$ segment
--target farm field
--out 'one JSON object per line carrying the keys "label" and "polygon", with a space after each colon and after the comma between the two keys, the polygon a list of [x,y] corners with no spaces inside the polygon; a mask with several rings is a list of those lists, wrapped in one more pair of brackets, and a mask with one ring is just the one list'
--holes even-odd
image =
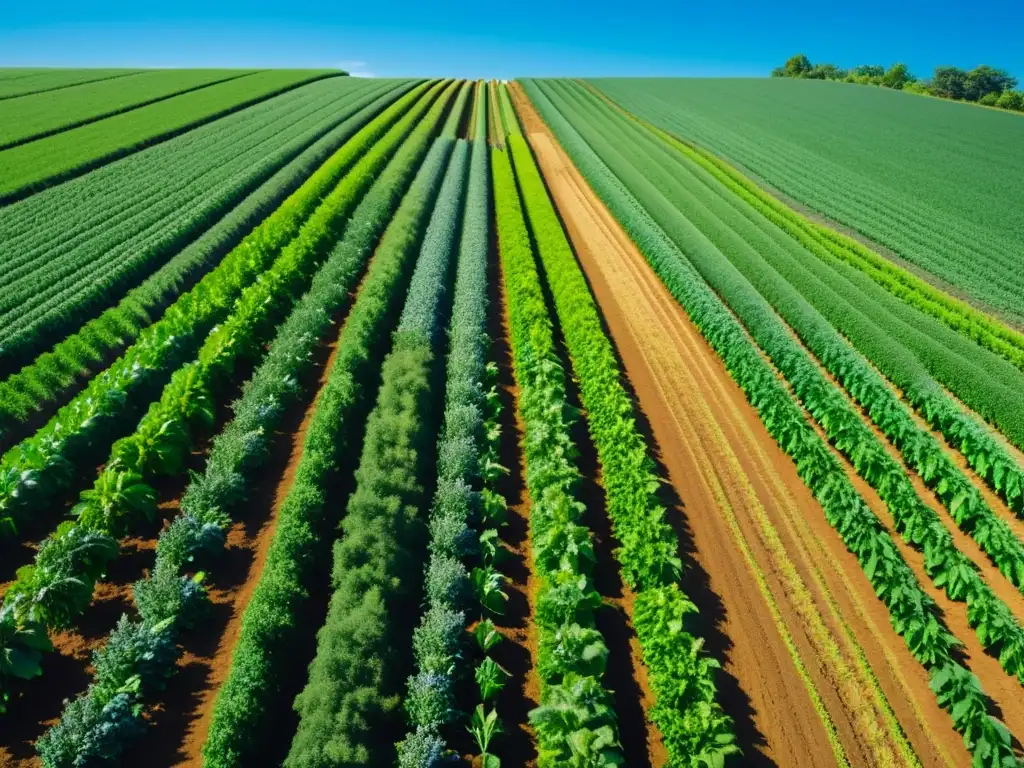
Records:
{"label": "farm field", "polygon": [[[734,153],[744,120],[777,131],[756,109],[809,109],[801,94],[774,98],[775,81],[735,83],[749,99],[721,102],[698,81],[381,79],[317,70],[41,71],[0,69],[0,116],[21,99],[37,100],[37,127],[7,153],[89,130],[103,141],[36,155],[32,178],[0,203],[0,630],[0,764],[19,766],[517,766],[1020,766],[1024,757],[1024,335],[1005,320],[1013,313],[794,191]],[[848,136],[833,147],[864,179],[835,173],[830,184],[907,204],[885,225],[897,233],[929,230],[955,189],[914,196]],[[813,128],[792,129],[769,157],[803,189],[825,186],[797,157],[826,158]],[[908,141],[940,141],[911,94],[886,94]],[[904,178],[936,184],[935,167],[956,158],[907,154]],[[1013,240],[971,213],[972,200],[949,226]],[[842,119],[858,96],[813,102],[821,120]],[[941,254],[910,234],[934,259],[977,259],[947,237]],[[979,130],[999,134],[1003,114],[977,109]],[[22,80],[36,93],[2,99],[3,87]],[[889,107],[858,111],[866,132]]]}
{"label": "farm field", "polygon": [[602,79],[589,82],[633,114],[728,160],[770,187],[891,250],[921,273],[956,291],[1000,312],[1019,327],[1024,317],[1024,278],[1015,266],[1024,245],[1024,194],[1018,181],[1024,167],[1018,148],[1024,139],[1024,123],[1011,114],[995,114],[936,99],[910,98],[890,90],[808,80]]}

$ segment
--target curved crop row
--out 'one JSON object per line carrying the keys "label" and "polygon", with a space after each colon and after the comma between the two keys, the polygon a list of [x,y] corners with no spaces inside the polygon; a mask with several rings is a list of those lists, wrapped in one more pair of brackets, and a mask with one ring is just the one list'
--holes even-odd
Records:
{"label": "curved crop row", "polygon": [[[215,554],[221,550],[233,511],[246,500],[246,485],[266,461],[278,425],[288,407],[302,396],[301,378],[311,364],[314,347],[332,324],[334,315],[349,301],[354,264],[359,264],[375,244],[405,188],[404,179],[384,174],[356,210],[347,233],[314,277],[311,287],[279,330],[267,354],[234,408],[235,417],[215,441],[203,474],[195,476],[181,501],[181,512],[160,536],[152,576],[136,585],[135,598],[143,626],[151,630],[170,620],[172,630],[202,626],[202,595],[190,573],[200,564],[207,573]],[[70,703],[61,720],[39,746],[46,766],[69,766],[93,744],[106,740],[122,744],[139,729],[145,696],[152,683],[172,674],[175,654],[164,653],[154,659],[146,656],[146,646],[132,646],[116,653],[125,659],[112,674],[103,664],[94,664],[97,674],[85,697],[96,699],[95,704]],[[405,275],[404,252],[392,252],[393,259],[374,260],[355,306],[378,301],[383,291],[397,290]],[[88,714],[103,711],[113,698],[110,692],[119,690],[137,673],[145,685],[130,698],[138,720],[93,718]],[[118,648],[125,630],[120,623],[105,648]],[[110,731],[122,728],[122,739],[114,739]]]}
{"label": "curved crop row", "polygon": [[38,433],[9,450],[0,461],[0,531],[10,534],[19,518],[44,511],[49,499],[72,484],[75,474],[87,466],[97,452],[104,452],[124,426],[137,416],[139,407],[160,390],[175,369],[196,351],[208,332],[227,315],[245,287],[270,265],[281,250],[296,234],[335,185],[403,113],[424,94],[425,84],[394,103],[351,139],[199,283],[167,309],[162,319],[141,333],[137,342],[62,409]]}
{"label": "curved crop row", "polygon": [[[888,534],[857,493],[825,442],[816,434],[769,364],[763,359],[739,323],[653,219],[535,83],[527,80],[524,84],[532,100],[585,177],[632,238],[656,272],[721,358],[762,418],[771,435],[795,462],[800,476],[824,508],[826,517],[861,564],[876,594],[888,609],[893,628],[903,637],[913,655],[927,669],[940,706],[948,711],[978,766],[1016,766],[1009,732],[1000,721],[988,714],[988,702],[978,679],[955,659],[958,642],[942,624],[935,602],[925,593]],[[641,189],[649,189],[635,170],[626,178]]]}
{"label": "curved crop row", "polygon": [[659,729],[674,765],[720,764],[728,755],[738,753],[731,721],[715,700],[717,661],[702,652],[696,626],[685,617],[697,609],[679,588],[682,564],[677,554],[679,544],[655,495],[659,482],[644,439],[635,426],[635,410],[620,380],[621,372],[611,344],[602,328],[600,315],[525,141],[517,131],[507,137],[532,232],[579,385],[582,404],[587,413],[587,425],[598,453],[609,514],[620,546],[615,552],[625,582],[637,593],[632,621],[641,643],[642,655],[656,699],[649,716]]}
{"label": "curved crop row", "polygon": [[[806,350],[793,337],[774,311],[776,307],[814,350],[839,348],[847,354],[838,367],[849,375],[871,370],[799,294],[753,254],[741,263],[743,271],[708,241],[700,242],[704,228],[693,229],[660,203],[647,207],[668,235],[679,243],[688,243],[687,256],[706,281],[731,308],[783,375],[834,446],[850,460],[858,474],[876,490],[887,505],[904,540],[924,551],[926,572],[951,600],[967,602],[969,619],[986,649],[998,656],[1005,671],[1024,682],[1024,629],[1005,603],[995,596],[968,558],[958,550],[938,515],[919,498],[903,468],[892,458],[842,394],[820,372]],[[929,478],[953,517],[974,536],[978,543],[1010,581],[1020,588],[1024,582],[1024,549],[1009,527],[985,505],[980,495],[943,455],[933,440],[931,455],[917,457],[937,475]],[[673,192],[673,180],[662,171],[672,165],[671,157],[643,155],[643,142],[630,144],[629,159],[613,155],[605,139],[587,128],[580,132],[621,171],[632,167],[656,184],[667,201]],[[873,418],[895,420],[893,409],[900,405],[890,392],[889,409]],[[687,216],[697,216],[696,205],[686,206]],[[909,414],[903,413],[905,425],[915,428]],[[740,260],[742,252],[737,249],[731,260]],[[881,381],[876,381],[877,389],[886,390]],[[927,435],[920,433],[919,440],[928,441]]]}
{"label": "curved crop row", "polygon": [[199,279],[303,182],[332,154],[380,111],[412,87],[411,82],[378,95],[373,94],[352,104],[352,114],[301,152],[203,234],[125,296],[120,303],[84,325],[75,333],[0,384],[0,444],[8,443],[17,427],[41,408],[60,399],[71,386],[114,352],[133,342],[144,328],[156,321],[165,308]]}
{"label": "curved crop row", "polygon": [[491,159],[499,248],[508,305],[512,356],[519,393],[519,408],[525,427],[526,486],[530,497],[530,535],[534,568],[539,578],[533,620],[538,629],[537,671],[541,683],[540,706],[529,714],[538,739],[538,765],[545,768],[564,765],[613,766],[624,762],[611,697],[602,684],[608,650],[593,615],[602,602],[591,581],[595,558],[590,531],[579,522],[586,508],[577,498],[579,474],[574,462],[576,449],[569,432],[572,415],[566,399],[564,374],[556,353],[553,330],[545,304],[509,156],[503,149],[492,148]]}
{"label": "curved crop row", "polygon": [[[287,315],[348,223],[349,213],[391,155],[396,157],[378,181],[381,196],[397,200],[414,170],[418,152],[423,152],[429,136],[400,145],[431,102],[429,94],[413,107],[367,154],[331,193],[261,279],[244,290],[227,320],[209,335],[196,360],[175,372],[159,400],[153,403],[133,434],[118,441],[92,489],[83,492],[73,512],[79,519],[75,525],[62,524],[41,547],[35,565],[23,567],[5,595],[4,604],[13,606],[15,621],[38,622],[47,627],[67,627],[88,606],[97,577],[118,552],[114,538],[124,536],[141,517],[153,514],[156,493],[146,484],[155,476],[180,473],[195,435],[212,424],[214,395],[229,382],[237,363],[246,358],[259,361],[280,317]],[[362,269],[372,242],[353,252],[341,248],[336,254],[340,259],[331,271],[335,280],[350,291]],[[106,552],[92,556],[84,566],[75,552],[65,552],[65,542],[80,535],[103,537],[112,544]],[[381,216],[377,194],[365,199],[367,213]]]}
{"label": "curved crop row", "polygon": [[258,760],[274,728],[268,714],[274,701],[288,695],[289,681],[282,676],[294,644],[314,576],[321,568],[326,546],[338,517],[330,490],[334,479],[351,473],[363,434],[362,425],[374,394],[379,368],[403,303],[413,260],[448,159],[450,143],[435,141],[377,248],[368,274],[340,336],[335,361],[316,403],[293,482],[277,514],[277,524],[260,579],[245,610],[228,677],[217,696],[209,734],[203,747],[204,765],[227,767]]}
{"label": "curved crop row", "polygon": [[316,655],[309,669],[309,681],[294,703],[301,719],[285,765],[289,767],[387,763],[399,708],[399,692],[411,662],[409,642],[419,594],[418,583],[426,550],[423,508],[428,504],[428,481],[434,459],[436,371],[450,266],[458,241],[468,162],[468,144],[457,141],[424,238],[393,348],[384,361],[376,404],[369,418],[354,491],[341,524],[341,538],[334,544],[333,591],[325,623],[318,633]]}

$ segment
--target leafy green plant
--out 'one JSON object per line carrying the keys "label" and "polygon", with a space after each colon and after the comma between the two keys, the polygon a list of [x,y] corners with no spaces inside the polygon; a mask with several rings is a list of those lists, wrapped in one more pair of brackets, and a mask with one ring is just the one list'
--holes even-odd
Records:
{"label": "leafy green plant", "polygon": [[489,612],[496,615],[504,615],[508,594],[502,588],[505,577],[490,564],[483,567],[475,567],[470,574],[470,578],[477,600]]}
{"label": "leafy green plant", "polygon": [[19,621],[12,605],[2,605],[0,609],[0,714],[5,713],[9,695],[9,680],[13,678],[27,680],[43,674],[40,663],[44,653],[52,651],[53,647],[44,627],[39,622]]}
{"label": "leafy green plant", "polygon": [[499,758],[489,753],[490,744],[494,737],[503,730],[495,708],[486,712],[483,702],[474,709],[468,729],[473,736],[481,753],[481,762],[482,768],[500,768],[501,763]]}
{"label": "leafy green plant", "polygon": [[474,636],[480,649],[485,653],[489,651],[503,639],[501,635],[497,630],[491,619],[484,619],[478,623],[474,630]]}
{"label": "leafy green plant", "polygon": [[474,676],[480,691],[481,698],[485,702],[498,694],[505,687],[505,679],[511,675],[491,658],[487,657],[476,668]]}

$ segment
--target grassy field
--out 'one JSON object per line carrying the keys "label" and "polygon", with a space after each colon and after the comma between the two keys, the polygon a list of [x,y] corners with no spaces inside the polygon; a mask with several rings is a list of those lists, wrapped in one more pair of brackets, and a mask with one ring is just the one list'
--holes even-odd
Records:
{"label": "grassy field", "polygon": [[277,70],[258,73],[185,94],[135,110],[22,145],[0,151],[0,200],[17,198],[32,190],[51,184],[145,145],[312,80],[339,74],[329,70]]}
{"label": "grassy field", "polygon": [[962,292],[1018,321],[1024,320],[1024,276],[1017,263],[1024,243],[1024,192],[1019,182],[1024,166],[1019,148],[1024,140],[1024,121],[1016,116],[928,98],[911,98],[895,91],[838,83],[779,79],[747,80],[657,79],[645,80],[603,79],[589,81],[626,109],[685,140],[710,149],[791,198],[859,232]]}
{"label": "grassy field", "polygon": [[60,89],[79,84],[98,81],[120,77],[141,71],[134,69],[52,69],[0,68],[0,100],[28,94]]}
{"label": "grassy field", "polygon": [[164,98],[222,81],[249,74],[252,70],[157,70],[76,85],[66,90],[50,91],[3,100],[0,104],[0,150],[108,116]]}

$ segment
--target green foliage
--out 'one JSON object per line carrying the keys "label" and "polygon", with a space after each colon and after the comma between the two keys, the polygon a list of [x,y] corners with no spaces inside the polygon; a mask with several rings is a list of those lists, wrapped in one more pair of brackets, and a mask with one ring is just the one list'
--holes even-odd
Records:
{"label": "green foliage", "polygon": [[[425,479],[432,471],[435,398],[432,388],[437,330],[443,317],[446,277],[456,245],[468,164],[468,145],[457,141],[427,227],[392,350],[383,363],[377,403],[369,417],[353,495],[342,523],[342,537],[334,546],[333,593],[325,624],[318,634],[317,653],[311,665],[308,684],[294,701],[301,720],[285,764],[292,767],[384,760],[382,735],[395,727],[399,689],[410,664],[406,615],[418,605],[425,555]],[[423,725],[447,710],[449,682],[428,672],[417,681],[410,707]]]}
{"label": "green foliage", "polygon": [[[1020,232],[1024,231],[1024,187],[1015,182],[1024,174],[1024,157],[1014,149],[1024,144],[1024,123],[1010,116],[935,99],[906,98],[879,88],[854,88],[832,83],[810,83],[797,79],[685,79],[606,79],[589,81],[627,111],[744,169],[750,177],[884,247],[1012,321],[1024,321],[1024,273],[1019,268]],[[828,129],[838,121],[845,126],[843,133]]]}
{"label": "green foliage", "polygon": [[[891,622],[916,658],[930,671],[957,664],[953,655],[958,643],[943,625],[935,603],[927,596],[881,524],[853,488],[837,460],[805,420],[803,413],[747,336],[746,332],[666,232],[676,231],[665,217],[666,230],[659,229],[652,214],[668,211],[660,194],[643,172],[624,164],[616,150],[580,122],[570,124],[561,109],[574,116],[575,110],[550,89],[527,80],[526,87],[532,99],[590,183],[626,229],[655,270],[717,353],[758,411],[770,433],[795,462],[802,481],[814,492],[828,519],[861,564],[878,597],[889,610]],[[983,712],[956,725],[983,764],[998,764],[1010,754],[997,740],[975,739],[974,734],[989,729],[990,717]],[[688,608],[685,603],[678,604],[679,621]]]}
{"label": "green foliage", "polygon": [[[521,136],[508,139],[534,236],[580,390],[582,403],[588,414],[588,428],[597,449],[614,533],[621,545],[615,552],[624,580],[638,592],[637,601],[643,602],[649,590],[670,590],[681,601],[686,601],[676,588],[681,572],[677,539],[664,518],[665,511],[655,496],[659,483],[644,440],[636,428],[634,408],[622,384],[618,361],[602,326],[600,314],[562,228],[539,173]],[[667,663],[654,645],[657,631],[680,618],[679,605],[672,601],[647,601],[648,611],[633,613],[652,687],[660,696],[676,696],[655,708],[655,720],[665,733],[692,728],[691,738],[666,741],[671,755],[682,763],[699,754],[719,760],[739,751],[733,742],[732,723],[716,702],[714,678],[718,664],[700,653],[701,641],[678,626],[673,649],[679,654],[674,663]],[[548,668],[600,676],[607,651],[587,631],[578,627],[559,631],[555,641],[541,641],[538,660],[543,678]]]}
{"label": "green foliage", "polygon": [[207,766],[225,766],[258,754],[267,728],[267,705],[282,693],[281,668],[293,648],[299,613],[307,598],[307,585],[316,563],[324,554],[321,543],[335,521],[322,489],[335,472],[352,471],[352,455],[358,455],[362,432],[361,427],[390,332],[395,327],[411,269],[412,257],[421,239],[429,211],[450,151],[449,143],[437,143],[427,153],[427,145],[436,127],[443,101],[439,100],[403,146],[405,162],[413,167],[425,151],[427,156],[382,238],[340,338],[336,358],[310,424],[293,484],[278,514],[278,523],[264,569],[245,614],[230,673],[216,701],[209,737],[202,750]]}
{"label": "green foliage", "polygon": [[[54,336],[64,337],[54,348],[0,383],[0,434],[9,439],[38,407],[61,396],[76,381],[92,373],[117,351],[134,342],[145,327],[157,320],[164,309],[213,267],[361,127],[414,84],[410,82],[388,84],[382,89],[351,92],[325,116],[313,96],[320,88],[344,82],[334,78],[252,109],[268,126],[239,135],[235,118],[222,119],[202,140],[189,133],[190,158],[201,166],[222,154],[226,144],[248,175],[228,194],[209,194],[209,199],[184,199],[169,188],[166,166],[182,150],[174,139],[140,156],[136,162],[112,165],[91,174],[76,185],[63,185],[11,208],[0,210],[0,234],[8,227],[26,230],[28,214],[45,223],[69,206],[85,211],[92,205],[105,205],[109,224],[81,240],[82,258],[96,257],[89,249],[98,249],[113,259],[104,275],[119,274],[115,285],[109,279],[75,283],[74,312],[71,298],[62,294],[58,311],[50,311],[22,333],[1,340],[0,369],[11,369]],[[140,223],[129,217],[122,224],[114,220],[118,213],[102,192],[117,189],[117,204],[126,207],[149,195],[148,217],[176,223],[175,236],[165,241],[138,243]],[[82,325],[90,314],[87,296],[97,294],[107,307],[119,284],[128,285],[126,266],[164,259],[166,263],[128,291],[120,303]],[[295,126],[273,134],[280,147],[268,148],[265,133],[277,127],[282,112],[295,117]],[[192,174],[178,163],[182,185],[192,191],[197,185],[187,183]],[[174,254],[180,236],[194,237],[198,229],[205,232]],[[35,255],[28,268],[48,256],[41,244],[29,252]],[[36,240],[51,243],[47,228],[37,223]],[[159,203],[152,202],[152,186],[160,185]],[[11,335],[18,329],[12,320],[7,329]],[[259,151],[259,161],[249,155]],[[179,222],[176,216],[192,216]]]}
{"label": "green foliage", "polygon": [[0,606],[0,715],[7,712],[6,706],[9,695],[9,679],[14,678],[28,680],[43,674],[40,664],[44,653],[52,651],[53,647],[42,623],[20,619],[11,605]]}
{"label": "green foliage", "polygon": [[[593,612],[601,600],[592,587],[593,554],[588,531],[579,523],[584,509],[577,496],[579,478],[570,426],[573,416],[567,402],[564,373],[558,361],[552,325],[544,299],[509,154],[494,148],[491,154],[499,248],[508,306],[510,343],[519,393],[519,410],[525,426],[526,485],[531,499],[530,532],[534,566],[539,581],[534,619],[542,647],[558,643],[551,636],[572,630],[573,623],[586,630],[594,628]],[[538,736],[540,765],[553,765],[567,758],[576,743],[598,744],[593,750],[609,765],[622,762],[609,695],[597,678],[562,677],[559,673],[572,663],[547,667],[554,677],[541,677],[541,707],[530,715]],[[583,688],[589,701],[568,729],[559,723],[558,705],[554,703],[562,691],[571,692]],[[583,715],[583,710],[600,711],[600,716]]]}
{"label": "green foliage", "polygon": [[[95,465],[97,451],[106,450],[121,430],[134,424],[140,405],[148,402],[186,359],[194,354],[212,328],[229,314],[243,290],[282,255],[282,250],[304,227],[321,228],[330,209],[324,207],[318,223],[310,224],[312,214],[354,164],[419,97],[424,88],[416,89],[394,103],[335,153],[304,185],[224,258],[221,264],[167,309],[162,319],[141,333],[138,340],[116,362],[59,411],[38,433],[8,451],[0,461],[0,516],[12,522],[45,509],[54,495],[68,487],[76,470]],[[292,258],[302,253],[296,244],[291,249]]]}
{"label": "green foliage", "polygon": [[51,136],[5,150],[0,160],[0,200],[7,201],[26,196],[36,189],[54,184],[109,161],[312,81],[340,74],[337,70],[267,70],[244,77],[236,78]]}

